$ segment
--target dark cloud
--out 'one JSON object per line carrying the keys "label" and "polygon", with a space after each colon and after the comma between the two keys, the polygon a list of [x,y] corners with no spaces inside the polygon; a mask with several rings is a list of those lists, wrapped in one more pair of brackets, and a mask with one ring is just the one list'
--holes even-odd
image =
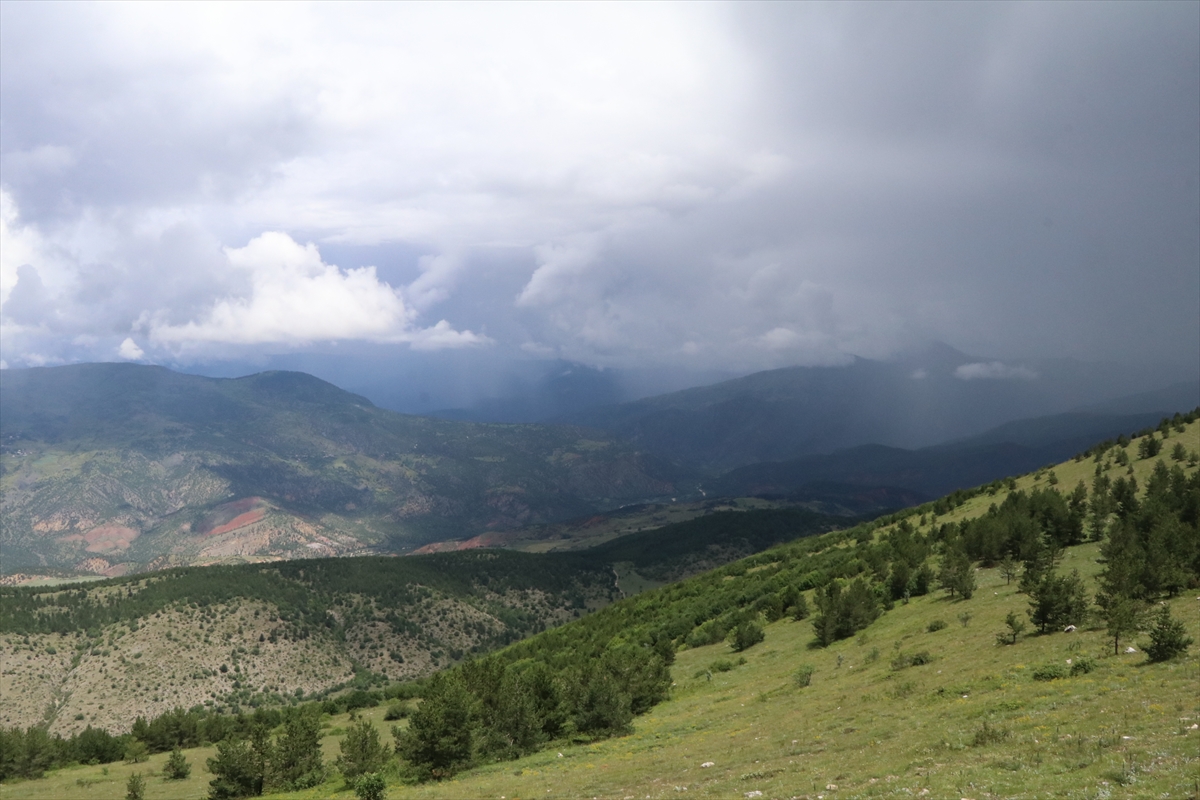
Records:
{"label": "dark cloud", "polygon": [[[880,357],[937,338],[982,357],[981,366],[1047,357],[1168,361],[1194,373],[1200,354],[1200,9],[1196,3],[755,4],[630,6],[359,7],[334,13],[329,7],[75,6],[0,5],[0,164],[4,192],[3,359],[9,365],[143,352],[148,360],[263,359],[337,340],[371,339],[403,360],[409,348],[486,347],[490,360],[563,359],[604,367],[743,371],[795,363],[838,363],[851,353]],[[303,273],[233,255],[266,240],[279,260],[313,242],[320,252]],[[332,324],[336,297],[341,313],[362,324]]]}

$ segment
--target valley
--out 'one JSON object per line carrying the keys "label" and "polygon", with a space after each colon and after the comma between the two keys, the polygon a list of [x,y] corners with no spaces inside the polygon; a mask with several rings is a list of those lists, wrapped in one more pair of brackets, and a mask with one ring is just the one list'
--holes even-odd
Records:
{"label": "valley", "polygon": [[[421,646],[453,647],[455,631],[503,620],[479,651],[582,613],[581,619],[511,645],[495,655],[503,664],[569,658],[617,638],[628,642],[673,640],[672,690],[620,736],[563,740],[514,761],[484,762],[445,781],[410,786],[393,771],[388,796],[724,796],[762,791],[762,796],[1015,796],[1031,784],[1068,796],[1187,795],[1195,765],[1197,654],[1145,665],[1145,633],[1128,632],[1118,653],[1095,607],[1073,633],[1029,631],[1002,645],[1006,615],[1032,609],[1028,592],[999,566],[976,565],[969,598],[928,587],[818,646],[825,582],[838,575],[890,583],[898,547],[932,547],[959,528],[968,548],[986,548],[982,523],[1024,496],[1084,495],[1099,478],[1132,480],[1140,495],[1196,478],[1200,455],[1200,422],[1192,416],[1066,461],[848,529],[821,534],[830,519],[798,508],[721,512],[610,540],[594,549],[544,555],[478,549],[401,559],[342,559],[176,571],[67,589],[4,589],[4,695],[31,694],[30,709],[63,732],[100,719],[100,696],[116,683],[142,694],[124,709],[160,708],[144,699],[207,669],[231,691],[215,700],[208,682],[210,708],[240,702],[289,703],[321,695],[320,686],[356,691],[384,688],[378,655],[388,651],[389,609],[405,608],[422,629]],[[100,784],[115,786],[131,766],[65,768],[45,779],[6,786],[11,797],[84,797]],[[1081,526],[1055,558],[1054,574],[1078,573],[1091,598],[1106,577],[1105,542],[1089,541]],[[692,578],[672,573],[689,552],[730,560],[708,547],[757,520],[762,531],[742,545],[755,555],[723,565],[691,562]],[[1160,595],[1194,640],[1200,632],[1190,593]],[[765,641],[732,653],[725,633],[757,617]],[[273,571],[302,585],[378,587],[357,596],[295,591],[267,576]],[[325,752],[332,758],[350,722],[332,705],[323,723]],[[405,649],[401,680],[445,667]],[[813,534],[772,548],[780,529],[794,529],[806,514]],[[37,696],[35,678],[70,674],[59,691]],[[1184,565],[1200,542],[1193,519],[1182,532]],[[293,797],[331,797],[344,790],[332,779]],[[151,783],[152,796],[183,796],[184,785]],[[398,595],[377,588],[399,586],[392,569],[414,570]],[[29,599],[108,597],[102,605]],[[192,676],[150,664],[196,663]],[[359,711],[388,738],[381,711]],[[209,776],[197,769],[187,786],[200,794]],[[326,639],[310,623],[319,619],[335,621]],[[529,576],[559,581],[535,593]],[[538,558],[563,559],[555,570],[533,565]],[[1200,491],[1179,487],[1180,497],[1200,503]],[[29,631],[37,625],[57,624],[65,633]],[[206,579],[181,593],[189,575]],[[570,578],[564,565],[585,555]],[[216,581],[214,569],[242,578]],[[808,597],[804,613],[787,606]],[[462,605],[449,604],[452,587]]]}

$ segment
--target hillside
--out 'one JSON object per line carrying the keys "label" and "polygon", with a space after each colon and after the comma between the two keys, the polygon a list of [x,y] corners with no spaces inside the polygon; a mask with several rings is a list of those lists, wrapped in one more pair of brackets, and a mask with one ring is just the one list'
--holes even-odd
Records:
{"label": "hillside", "polygon": [[[1011,367],[1006,378],[974,377],[989,364],[943,345],[892,362],[857,358],[847,365],[774,369],[718,383],[629,402],[580,411],[564,420],[609,431],[651,452],[714,474],[760,462],[777,462],[870,444],[907,449],[927,447],[973,436],[1014,420],[1066,413],[1103,396],[1110,404],[1098,412],[1112,415],[1151,414],[1155,418],[1190,409],[1200,403],[1200,386],[1193,382],[1146,394],[1144,387],[1164,380],[1125,369],[1067,361]],[[1114,398],[1136,391],[1140,394],[1119,400]]]}
{"label": "hillside", "polygon": [[368,686],[423,677],[442,667],[581,616],[636,591],[711,568],[795,538],[827,531],[843,520],[803,510],[749,510],[711,514],[649,532],[629,535],[588,551],[543,554],[482,550],[404,558],[362,557],[175,569],[60,589],[56,587],[0,588],[0,694],[9,699],[0,710],[0,726],[45,724],[53,733],[72,734],[90,725],[125,733],[136,715],[154,716],[180,706],[228,710],[285,705],[353,683]]}
{"label": "hillside", "polygon": [[[1129,591],[1171,608],[1195,639],[1200,630],[1190,590],[1200,583],[1199,485],[1200,423],[1193,419],[1135,439],[1092,449],[1089,454],[1028,475],[953,495],[876,523],[792,542],[687,580],[630,597],[577,621],[513,645],[488,662],[520,670],[537,661],[563,668],[643,644],[674,642],[673,689],[619,738],[565,741],[518,760],[480,766],[450,781],[389,789],[392,797],[534,796],[729,796],[1026,796],[1030,791],[1110,797],[1183,796],[1194,789],[1197,654],[1155,665],[1118,648],[1094,610],[1077,618],[1079,630],[1066,634],[1053,624],[1039,636],[1031,598],[1077,570],[1087,598],[1131,572],[1112,571],[1114,563],[1147,571]],[[87,766],[6,789],[9,797],[88,797],[96,784],[115,785],[116,778]],[[756,617],[765,624],[765,642],[731,655],[725,633]],[[956,559],[964,557],[972,588],[943,592],[902,570],[932,563],[939,584],[960,588]],[[1023,554],[1025,579],[1015,581],[993,566],[997,540]],[[297,797],[330,797],[343,789],[334,776]],[[331,757],[344,730],[329,720],[324,748]],[[1011,638],[1005,618],[1010,612],[1034,624]],[[1127,631],[1119,647],[1143,646],[1146,636]],[[207,775],[177,791],[203,792]],[[805,665],[813,667],[808,687],[795,677]],[[1128,547],[1148,535],[1144,557]],[[899,574],[910,575],[903,596],[897,595]],[[1125,553],[1118,562],[1103,557],[1117,546]],[[859,615],[861,603],[876,604],[874,614]]]}
{"label": "hillside", "polygon": [[774,495],[803,498],[831,482],[861,489],[879,487],[907,490],[927,499],[1059,462],[1099,441],[1157,424],[1162,414],[1113,415],[1075,412],[1010,422],[975,436],[948,443],[912,450],[873,444],[821,455],[812,455],[786,461],[753,464],[735,469],[701,485],[710,493],[727,496]]}
{"label": "hillside", "polygon": [[87,364],[62,367],[4,371],[0,387],[0,537],[4,573],[39,571],[90,572],[110,576],[138,570],[183,565],[411,550],[430,541],[551,522],[675,494],[685,473],[604,434],[564,426],[471,424],[404,415],[375,408],[370,402],[305,374],[276,372],[235,379],[210,379],[132,364]]}

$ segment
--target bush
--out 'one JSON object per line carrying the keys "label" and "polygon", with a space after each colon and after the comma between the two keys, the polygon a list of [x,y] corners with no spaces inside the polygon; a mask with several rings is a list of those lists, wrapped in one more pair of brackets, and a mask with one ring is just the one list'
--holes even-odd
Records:
{"label": "bush", "polygon": [[948,624],[943,620],[937,619],[930,622],[927,627],[927,631],[931,633],[939,631],[946,628]]}
{"label": "bush", "polygon": [[145,796],[145,781],[140,773],[134,773],[129,776],[127,783],[127,789],[126,800],[144,800]]}
{"label": "bush", "polygon": [[813,673],[814,673],[814,666],[805,664],[799,667],[794,674],[793,679],[795,685],[799,688],[804,688],[810,686]]}
{"label": "bush", "polygon": [[975,732],[971,744],[974,748],[997,743],[1007,740],[1010,736],[1011,732],[1005,728],[992,726],[985,719],[980,729]]}
{"label": "bush", "polygon": [[403,719],[407,717],[409,713],[408,705],[402,702],[393,702],[387,708],[384,717],[384,721],[395,721]]}
{"label": "bush", "polygon": [[360,775],[354,784],[354,790],[358,800],[383,800],[385,795],[386,784],[382,776],[377,773]]}
{"label": "bush", "polygon": [[1151,643],[1144,647],[1151,662],[1160,662],[1168,660],[1186,651],[1193,642],[1192,638],[1186,635],[1186,631],[1183,623],[1173,618],[1168,607],[1163,606],[1156,616],[1154,626],[1150,631]]}
{"label": "bush", "polygon": [[928,651],[922,651],[917,653],[906,655],[898,655],[891,663],[892,670],[900,670],[914,666],[926,665],[933,662],[933,658]]}
{"label": "bush", "polygon": [[1070,675],[1074,677],[1092,672],[1096,667],[1096,661],[1089,657],[1080,657],[1073,660],[1070,670]]}
{"label": "bush", "polygon": [[1068,673],[1065,667],[1059,664],[1046,664],[1034,668],[1032,672],[1033,679],[1039,681],[1050,681],[1067,677]]}
{"label": "bush", "polygon": [[755,621],[749,620],[738,625],[734,630],[731,637],[731,646],[735,652],[741,652],[763,641],[765,636],[762,626]]}

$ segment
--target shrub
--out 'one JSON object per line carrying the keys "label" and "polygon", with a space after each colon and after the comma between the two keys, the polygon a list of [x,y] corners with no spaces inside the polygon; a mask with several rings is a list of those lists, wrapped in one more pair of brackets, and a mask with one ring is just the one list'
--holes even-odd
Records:
{"label": "shrub", "polygon": [[971,744],[974,748],[997,743],[1007,740],[1012,733],[1007,729],[1002,727],[990,725],[988,721],[984,720],[980,729],[975,732]]}
{"label": "shrub", "polygon": [[145,796],[145,780],[140,773],[134,773],[129,776],[127,783],[127,789],[126,800],[144,800]]}
{"label": "shrub", "polygon": [[735,652],[741,652],[763,641],[765,636],[762,626],[755,621],[749,620],[738,625],[734,630],[731,637],[731,646]]}
{"label": "shrub", "polygon": [[891,664],[892,670],[900,670],[914,666],[926,665],[933,662],[933,658],[928,651],[920,651],[920,652],[906,655],[902,654],[892,660]]}
{"label": "shrub", "polygon": [[1163,606],[1155,618],[1155,622],[1150,632],[1151,642],[1145,648],[1150,661],[1155,662],[1160,662],[1168,660],[1186,651],[1193,642],[1192,638],[1186,635],[1186,631],[1182,622],[1173,618],[1168,607]]}
{"label": "shrub", "polygon": [[1034,680],[1043,681],[1050,681],[1067,677],[1068,672],[1064,666],[1059,664],[1044,664],[1033,669],[1032,676]]}
{"label": "shrub", "polygon": [[930,622],[927,627],[927,631],[931,633],[946,629],[947,623],[943,620],[937,619]]}
{"label": "shrub", "polygon": [[360,775],[354,784],[354,790],[358,800],[383,800],[385,795],[386,783],[383,778],[377,773]]}
{"label": "shrub", "polygon": [[406,704],[402,702],[390,703],[385,712],[384,721],[395,721],[403,719],[408,716],[409,710]]}
{"label": "shrub", "polygon": [[795,685],[799,688],[803,688],[808,687],[811,683],[812,676],[814,672],[814,667],[806,664],[799,667],[794,674],[793,678]]}
{"label": "shrub", "polygon": [[1079,657],[1075,659],[1071,665],[1070,674],[1073,677],[1085,674],[1092,672],[1096,668],[1096,664],[1095,660],[1089,657]]}

